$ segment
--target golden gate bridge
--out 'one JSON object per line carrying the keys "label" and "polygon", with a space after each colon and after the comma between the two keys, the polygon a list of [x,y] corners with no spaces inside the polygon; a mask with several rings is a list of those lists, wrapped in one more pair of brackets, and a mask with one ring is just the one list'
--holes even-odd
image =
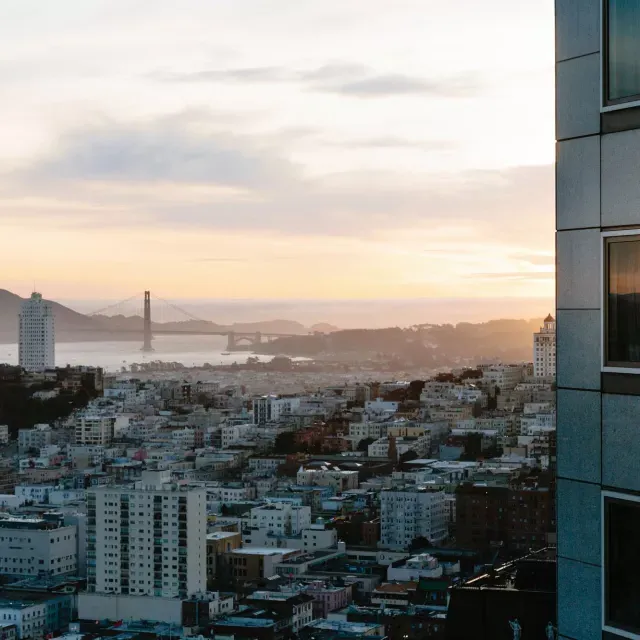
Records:
{"label": "golden gate bridge", "polygon": [[[190,321],[206,326],[178,328],[166,328],[162,326],[171,322],[152,323],[152,295],[150,291],[145,291],[87,314],[88,317],[104,316],[109,313],[108,317],[114,318],[114,311],[121,311],[120,316],[126,305],[142,298],[142,326],[115,326],[100,328],[100,330],[120,335],[140,336],[142,340],[142,351],[147,352],[153,351],[153,339],[155,335],[200,335],[227,336],[227,351],[251,349],[265,342],[284,337],[293,337],[300,334],[252,331],[240,331],[214,328],[208,329],[206,325],[212,325],[211,321],[202,319],[173,303],[154,294],[153,299],[162,303],[168,308]],[[134,315],[139,317],[138,313]]]}

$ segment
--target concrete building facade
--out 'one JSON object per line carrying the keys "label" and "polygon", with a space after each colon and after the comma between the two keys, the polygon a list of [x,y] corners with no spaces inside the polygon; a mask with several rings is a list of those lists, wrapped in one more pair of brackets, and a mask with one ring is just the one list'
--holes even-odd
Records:
{"label": "concrete building facade", "polygon": [[88,592],[183,598],[206,591],[206,492],[204,488],[187,488],[171,482],[169,471],[145,471],[133,488],[111,486],[95,487],[88,492],[87,553],[87,588]]}
{"label": "concrete building facade", "polygon": [[557,271],[557,374],[558,630],[561,637],[585,640],[608,638],[640,638],[640,621],[637,541],[640,534],[640,491],[638,422],[640,418],[640,179],[640,3],[615,0],[556,0],[556,101],[557,177],[556,187]]}
{"label": "concrete building facade", "polygon": [[45,576],[54,576],[66,574],[74,575],[77,570],[77,528],[73,526],[64,526],[61,521],[47,520],[40,518],[6,517],[0,519],[0,574],[17,578]]}
{"label": "concrete building facade", "polygon": [[554,377],[556,372],[556,320],[549,314],[545,319],[540,331],[534,334],[533,361],[534,377]]}
{"label": "concrete building facade", "polygon": [[408,486],[402,489],[384,490],[380,492],[381,547],[407,549],[416,537],[425,537],[433,544],[438,544],[446,538],[448,532],[445,505],[445,493],[441,491],[436,491],[422,487]]}
{"label": "concrete building facade", "polygon": [[34,292],[29,299],[24,300],[21,305],[21,310],[19,316],[19,365],[27,371],[42,371],[46,369],[55,367],[55,330],[53,309],[51,303],[43,299],[41,294]]}

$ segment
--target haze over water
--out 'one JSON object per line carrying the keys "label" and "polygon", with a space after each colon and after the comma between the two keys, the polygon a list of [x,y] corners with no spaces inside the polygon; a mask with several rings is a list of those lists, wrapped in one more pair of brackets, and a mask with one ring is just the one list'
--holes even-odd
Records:
{"label": "haze over water", "polygon": [[[244,363],[251,352],[233,352],[229,355],[222,355],[226,347],[226,338],[222,336],[170,336],[157,336],[153,341],[154,353],[142,353],[140,341],[106,341],[65,343],[61,342],[56,344],[56,366],[77,365],[99,366],[109,371],[118,371],[123,367],[132,364],[160,360],[166,362],[179,362],[187,366],[200,366],[206,363],[213,365]],[[0,344],[0,363],[18,365],[18,344]],[[269,361],[272,356],[257,356],[263,361]]]}

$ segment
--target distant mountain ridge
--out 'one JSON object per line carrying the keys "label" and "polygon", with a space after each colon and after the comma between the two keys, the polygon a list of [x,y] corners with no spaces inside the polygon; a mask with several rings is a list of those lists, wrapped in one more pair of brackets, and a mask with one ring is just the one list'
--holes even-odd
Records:
{"label": "distant mountain ridge", "polygon": [[[109,316],[102,315],[88,316],[77,312],[52,300],[56,327],[56,339],[65,342],[97,340],[117,340],[117,331],[142,331],[143,323],[142,317],[121,315]],[[331,332],[339,329],[325,323],[309,328],[298,322],[290,320],[276,319],[267,321],[236,323],[224,325],[208,321],[189,320],[182,322],[152,323],[152,328],[181,331],[235,331],[241,333],[279,333],[297,335],[305,335],[315,331]],[[0,289],[0,342],[17,342],[20,307],[24,299],[5,289]]]}

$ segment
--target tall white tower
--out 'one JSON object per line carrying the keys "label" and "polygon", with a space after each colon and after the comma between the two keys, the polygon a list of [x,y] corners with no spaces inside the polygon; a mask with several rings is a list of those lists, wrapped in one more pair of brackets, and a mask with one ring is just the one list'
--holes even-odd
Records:
{"label": "tall white tower", "polygon": [[206,490],[201,487],[191,488],[171,482],[170,471],[145,470],[135,486],[99,486],[87,491],[87,590],[91,593],[106,593],[173,598],[183,598],[206,591]]}
{"label": "tall white tower", "polygon": [[19,318],[19,365],[27,371],[38,371],[55,367],[55,333],[53,309],[51,303],[44,300],[41,294],[34,292],[29,299],[23,301]]}
{"label": "tall white tower", "polygon": [[534,377],[554,377],[556,373],[556,321],[550,314],[545,318],[544,323],[539,332],[534,334],[534,351],[533,355],[534,373]]}

